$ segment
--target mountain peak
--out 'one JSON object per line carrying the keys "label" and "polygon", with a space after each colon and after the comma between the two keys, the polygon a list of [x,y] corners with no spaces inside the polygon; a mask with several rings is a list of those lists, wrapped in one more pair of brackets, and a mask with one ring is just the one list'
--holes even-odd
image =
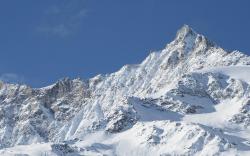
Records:
{"label": "mountain peak", "polygon": [[201,34],[199,34],[195,31],[189,26],[185,24],[177,31],[176,37],[174,41],[174,43],[179,43],[185,46],[183,47],[185,50],[186,51],[192,49],[194,47],[203,47],[203,49],[207,49],[208,48],[217,46],[216,44],[203,35]]}
{"label": "mountain peak", "polygon": [[176,39],[182,40],[189,36],[196,36],[197,34],[191,27],[185,24],[185,25],[182,26],[178,31],[176,35]]}

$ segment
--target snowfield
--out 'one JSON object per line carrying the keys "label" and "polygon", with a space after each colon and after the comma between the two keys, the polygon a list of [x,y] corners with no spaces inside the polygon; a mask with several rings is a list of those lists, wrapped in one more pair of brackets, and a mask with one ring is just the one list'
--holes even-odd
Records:
{"label": "snowfield", "polygon": [[7,156],[23,155],[28,156],[67,156],[90,155],[131,156],[143,155],[147,156],[156,155],[226,155],[250,155],[250,57],[238,51],[227,52],[205,37],[197,33],[185,24],[177,33],[176,38],[161,51],[151,53],[140,65],[126,65],[114,73],[102,75],[86,80],[65,78],[47,87],[41,88],[32,88],[26,85],[12,84],[0,82],[0,155]]}
{"label": "snowfield", "polygon": [[204,73],[209,72],[218,73],[222,73],[222,74],[230,76],[232,78],[241,80],[247,82],[249,85],[250,81],[250,76],[249,78],[250,72],[250,66],[242,66],[238,65],[240,66],[232,66],[222,67],[210,68],[198,71],[198,72],[202,72]]}

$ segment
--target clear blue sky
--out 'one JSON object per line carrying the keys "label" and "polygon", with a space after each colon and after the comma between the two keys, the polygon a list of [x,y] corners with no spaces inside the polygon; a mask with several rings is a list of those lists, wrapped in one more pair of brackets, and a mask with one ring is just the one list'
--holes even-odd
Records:
{"label": "clear blue sky", "polygon": [[184,24],[188,24],[198,32],[203,34],[224,48],[230,50],[238,49],[243,52],[250,54],[250,0],[137,0],[42,0],[38,1],[34,0],[0,0],[0,52],[1,56],[0,67],[0,79],[12,81],[22,81],[34,87],[38,87],[45,86],[54,82],[63,77],[76,78],[74,77],[88,78],[100,73],[108,73],[116,71],[124,64],[132,64],[141,62],[149,53],[150,50],[160,50],[170,41],[174,38],[176,31]]}

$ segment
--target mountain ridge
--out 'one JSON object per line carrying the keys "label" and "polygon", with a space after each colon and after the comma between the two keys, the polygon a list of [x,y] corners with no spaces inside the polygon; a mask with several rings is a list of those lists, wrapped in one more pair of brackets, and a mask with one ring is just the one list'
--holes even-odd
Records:
{"label": "mountain ridge", "polygon": [[[237,67],[245,71],[250,67],[250,57],[238,51],[227,52],[203,36],[197,33],[185,24],[177,33],[176,38],[161,51],[153,52],[138,65],[126,65],[116,72],[104,75],[99,75],[86,80],[64,78],[49,86],[41,88],[32,88],[26,85],[0,83],[0,154],[10,154],[10,151],[23,145],[37,147],[33,144],[46,144],[46,148],[39,153],[48,152],[52,155],[72,155],[76,154],[91,155],[150,155],[156,151],[156,155],[170,154],[181,155],[212,155],[229,153],[236,156],[238,152],[242,154],[250,152],[250,139],[247,135],[239,134],[241,131],[247,134],[250,123],[250,111],[249,104],[250,98],[249,85],[247,76],[242,76],[237,73]],[[126,150],[127,144],[134,144],[136,147],[130,147]],[[223,69],[220,72],[221,67],[228,67],[227,71]],[[140,139],[135,141],[130,135]],[[91,141],[94,137],[95,142]],[[171,143],[174,147],[170,148]],[[210,123],[207,119],[211,119]]]}

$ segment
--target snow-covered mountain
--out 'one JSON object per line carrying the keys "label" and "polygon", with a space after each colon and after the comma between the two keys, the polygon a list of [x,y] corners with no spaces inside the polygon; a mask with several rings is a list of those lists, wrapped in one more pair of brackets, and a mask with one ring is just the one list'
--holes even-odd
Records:
{"label": "snow-covered mountain", "polygon": [[161,51],[151,53],[141,64],[133,65],[126,65],[116,72],[111,74],[97,76],[88,80],[75,79],[71,80],[67,78],[60,80],[53,85],[42,88],[32,88],[26,85],[8,84],[0,81],[0,155],[13,155],[17,154],[36,155],[122,155],[246,155],[250,155],[250,57],[238,51],[227,52],[202,35],[198,34],[185,24],[177,33],[176,38]]}

